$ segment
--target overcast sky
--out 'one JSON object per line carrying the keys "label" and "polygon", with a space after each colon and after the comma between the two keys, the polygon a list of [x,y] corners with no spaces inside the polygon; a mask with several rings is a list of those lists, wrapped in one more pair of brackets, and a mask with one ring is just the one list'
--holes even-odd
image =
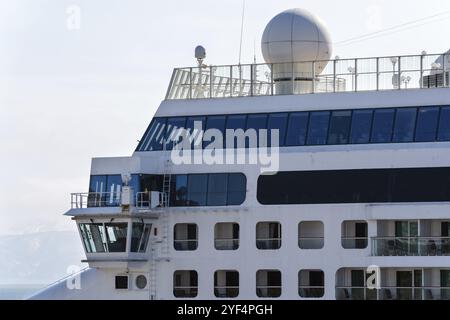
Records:
{"label": "overcast sky", "polygon": [[[240,25],[242,0],[213,1],[209,0],[170,0],[160,1],[138,0],[0,0],[0,154],[2,182],[0,186],[0,235],[41,231],[74,229],[73,221],[61,215],[70,207],[70,192],[87,192],[91,157],[103,156],[130,156],[165,94],[173,67],[194,65],[193,48],[200,43],[207,48],[207,64],[235,64],[238,60]],[[334,42],[339,41],[450,10],[449,0],[343,0],[339,1],[311,0],[300,1],[282,0],[247,0],[243,50],[243,62],[252,62],[255,46],[257,61],[262,62],[259,44],[264,27],[273,16],[287,8],[302,7],[321,17],[327,24]],[[367,41],[334,48],[333,56],[350,57],[410,54],[418,54],[424,50],[430,53],[439,53],[450,49],[450,14],[431,23]],[[74,28],[73,9],[80,8],[80,29]]]}

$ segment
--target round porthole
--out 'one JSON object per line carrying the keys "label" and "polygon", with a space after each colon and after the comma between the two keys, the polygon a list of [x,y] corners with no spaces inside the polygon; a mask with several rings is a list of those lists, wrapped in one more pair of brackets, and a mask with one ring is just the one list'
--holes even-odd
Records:
{"label": "round porthole", "polygon": [[135,280],[137,288],[142,289],[144,289],[147,285],[147,279],[144,275],[140,275],[136,277],[136,282]]}

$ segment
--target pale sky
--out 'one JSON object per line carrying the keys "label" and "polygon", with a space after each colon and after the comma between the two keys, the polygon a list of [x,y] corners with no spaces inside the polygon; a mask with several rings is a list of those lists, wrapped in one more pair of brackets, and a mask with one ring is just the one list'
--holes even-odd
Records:
{"label": "pale sky", "polygon": [[[0,192],[0,235],[26,233],[38,231],[69,230],[74,228],[74,222],[62,215],[70,207],[70,192],[87,192],[91,157],[104,156],[130,156],[165,94],[173,68],[194,65],[193,50],[200,43],[207,49],[207,64],[236,64],[238,60],[242,0],[213,1],[209,0],[167,0],[163,1],[131,0],[0,0],[0,157],[2,165]],[[300,1],[282,0],[247,0],[243,47],[243,62],[252,62],[255,47],[258,62],[263,62],[260,51],[260,39],[265,26],[273,16],[286,9],[300,7],[308,10],[322,18],[328,26],[333,42],[337,42],[450,10],[449,0],[343,0],[339,1],[311,0]],[[338,55],[342,58],[407,54],[440,53],[450,49],[450,13],[430,23],[366,41],[334,48],[333,56]],[[71,30],[67,25],[69,16],[66,10],[74,5],[80,9],[80,29]]]}

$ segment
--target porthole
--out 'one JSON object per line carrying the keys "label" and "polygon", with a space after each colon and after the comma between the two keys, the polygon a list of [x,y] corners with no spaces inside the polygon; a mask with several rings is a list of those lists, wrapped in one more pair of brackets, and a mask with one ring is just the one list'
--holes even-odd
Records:
{"label": "porthole", "polygon": [[142,275],[138,275],[140,276],[137,276],[135,281],[137,289],[145,289],[145,288],[147,285],[147,280],[146,276]]}

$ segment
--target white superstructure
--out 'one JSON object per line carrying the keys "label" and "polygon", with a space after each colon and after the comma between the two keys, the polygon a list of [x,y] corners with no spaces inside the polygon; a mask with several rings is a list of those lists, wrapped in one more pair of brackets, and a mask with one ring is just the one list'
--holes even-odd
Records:
{"label": "white superstructure", "polygon": [[[90,267],[79,274],[80,287],[70,290],[64,280],[35,295],[34,299],[268,299],[450,299],[450,94],[448,74],[448,54],[329,60],[331,55],[330,36],[319,20],[303,10],[289,10],[275,17],[266,28],[262,43],[266,65],[206,66],[201,61],[197,67],[175,69],[167,94],[133,155],[126,158],[96,158],[92,161],[89,193],[72,194],[72,207],[66,214],[76,221]],[[183,128],[192,134],[197,121],[206,130],[279,130],[278,173],[261,174],[261,164],[208,164],[204,162],[176,164],[172,161],[178,132]],[[211,153],[203,141],[194,141],[197,154]],[[234,152],[247,152],[246,145]]]}

